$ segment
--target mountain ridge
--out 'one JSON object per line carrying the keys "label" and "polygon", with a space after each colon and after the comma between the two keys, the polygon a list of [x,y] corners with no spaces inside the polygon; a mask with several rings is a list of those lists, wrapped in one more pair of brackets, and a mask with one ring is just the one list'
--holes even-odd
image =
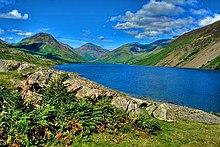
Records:
{"label": "mountain ridge", "polygon": [[96,61],[96,62],[111,63],[118,63],[131,64],[136,60],[143,58],[143,56],[151,51],[165,46],[169,44],[172,40],[170,39],[161,39],[163,40],[158,40],[149,44],[141,44],[136,42],[132,43],[129,43],[121,46],[110,52]]}

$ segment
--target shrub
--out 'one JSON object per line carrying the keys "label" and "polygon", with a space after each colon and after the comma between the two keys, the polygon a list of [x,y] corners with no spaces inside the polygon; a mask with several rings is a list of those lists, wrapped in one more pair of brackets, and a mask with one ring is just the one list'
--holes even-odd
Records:
{"label": "shrub", "polygon": [[46,145],[51,146],[70,145],[74,144],[74,141],[89,141],[90,137],[93,133],[100,133],[105,132],[117,135],[137,131],[152,134],[157,134],[157,132],[161,130],[159,125],[149,120],[149,118],[143,116],[136,119],[129,118],[127,113],[123,110],[115,107],[111,105],[111,98],[105,97],[98,99],[92,99],[91,97],[87,97],[80,99],[76,98],[72,93],[67,90],[67,85],[63,83],[68,77],[67,75],[63,75],[54,81],[47,87],[41,90],[42,98],[41,106],[38,108],[28,106],[22,98],[20,93],[7,90],[0,90],[0,109],[2,114],[0,117],[0,146],[6,145],[11,146],[42,146]]}

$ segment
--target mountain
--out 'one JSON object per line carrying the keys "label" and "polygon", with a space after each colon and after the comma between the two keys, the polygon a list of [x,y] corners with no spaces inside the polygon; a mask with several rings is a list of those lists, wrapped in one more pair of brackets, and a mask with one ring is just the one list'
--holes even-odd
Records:
{"label": "mountain", "polygon": [[91,43],[88,43],[80,47],[75,50],[76,53],[84,58],[84,59],[92,61],[93,60],[95,60],[105,55],[109,52],[108,50],[104,49],[101,47]]}
{"label": "mountain", "polygon": [[194,30],[185,34],[184,34],[170,44],[164,49],[157,52],[152,51],[150,55],[146,56],[145,59],[140,60],[135,63],[135,64],[142,65],[149,65],[174,67],[197,68],[205,68],[220,69],[220,21],[218,21],[213,24],[204,27],[199,29]]}
{"label": "mountain", "polygon": [[85,60],[80,56],[75,53],[72,48],[64,44],[57,41],[54,37],[49,34],[43,33],[38,33],[28,38],[24,39],[20,42],[17,44],[12,45],[12,46],[21,50],[32,54],[42,56],[51,59],[59,60],[67,62],[84,62]]}
{"label": "mountain", "polygon": [[98,59],[96,62],[111,63],[125,63],[130,64],[136,61],[136,60],[144,58],[146,54],[147,54],[151,51],[157,49],[158,49],[166,46],[172,41],[168,39],[166,40],[159,40],[152,43],[143,45],[144,44],[135,43],[127,44],[120,47],[108,53],[104,56]]}

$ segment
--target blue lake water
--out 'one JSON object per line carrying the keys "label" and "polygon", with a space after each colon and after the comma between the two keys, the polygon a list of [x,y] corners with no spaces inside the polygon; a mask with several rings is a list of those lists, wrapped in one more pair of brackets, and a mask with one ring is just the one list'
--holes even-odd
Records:
{"label": "blue lake water", "polygon": [[107,64],[67,64],[65,65],[59,65],[53,68],[60,70],[71,72],[76,72],[80,74],[84,77],[103,85],[108,87],[114,89],[124,92],[132,96],[142,98],[146,98],[158,101],[171,102],[177,104],[199,109],[209,112],[220,112],[220,71],[202,70],[191,69],[169,68],[154,67],[140,66],[127,65]]}

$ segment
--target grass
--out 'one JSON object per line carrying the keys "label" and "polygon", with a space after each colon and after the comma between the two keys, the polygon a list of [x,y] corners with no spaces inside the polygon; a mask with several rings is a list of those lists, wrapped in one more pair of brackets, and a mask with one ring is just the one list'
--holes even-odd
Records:
{"label": "grass", "polygon": [[9,60],[14,60],[22,62],[26,62],[37,65],[43,67],[51,67],[59,63],[62,63],[60,62],[51,60],[39,57],[34,56],[30,54],[26,53],[23,52],[12,48],[10,48],[5,45],[0,44],[0,59]]}
{"label": "grass", "polygon": [[220,142],[220,125],[214,124],[213,125],[194,122],[183,121],[175,122],[170,123],[166,122],[159,121],[160,125],[162,124],[162,126],[163,132],[156,136],[147,136],[135,134],[124,134],[123,136],[117,135],[119,136],[115,136],[108,134],[104,133],[100,134],[94,134],[91,139],[91,142],[80,143],[77,145],[82,146],[101,146],[99,147],[116,146],[120,147],[129,146],[148,146],[175,147],[179,146],[192,147],[202,146],[207,147],[215,147],[219,146]]}
{"label": "grass", "polygon": [[189,43],[197,37],[197,35],[190,35],[190,36],[181,40],[172,42],[172,43],[165,48],[159,52],[150,56],[145,59],[137,61],[135,64],[140,65],[155,65],[160,61],[168,56],[168,54],[179,47],[180,47],[188,43]]}
{"label": "grass", "polygon": [[20,73],[16,72],[6,72],[8,73],[4,72],[0,72],[0,87],[4,87],[8,89],[13,89],[14,87],[14,85],[12,81],[11,80],[11,79],[20,80],[24,80],[24,79]]}
{"label": "grass", "polygon": [[206,65],[202,66],[202,68],[216,69],[220,69],[220,56],[219,56],[214,59],[208,62]]}

